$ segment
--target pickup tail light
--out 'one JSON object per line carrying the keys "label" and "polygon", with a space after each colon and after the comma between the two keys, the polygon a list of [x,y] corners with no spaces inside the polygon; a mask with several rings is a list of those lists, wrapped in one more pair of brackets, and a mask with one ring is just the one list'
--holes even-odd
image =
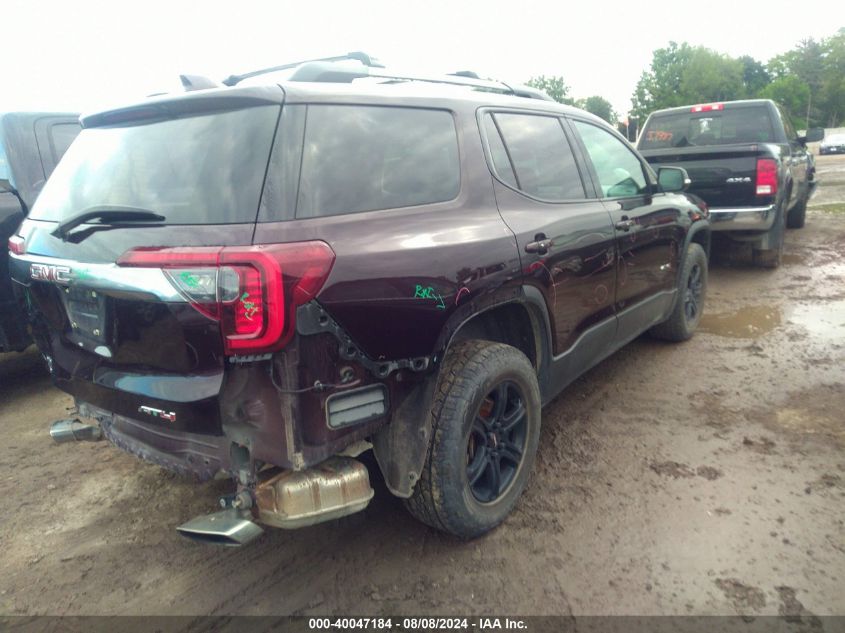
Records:
{"label": "pickup tail light", "polygon": [[204,247],[138,248],[127,251],[117,261],[118,266],[160,268],[170,282],[199,312],[220,323],[226,354],[257,354],[275,351],[289,343],[295,332],[295,309],[313,299],[325,283],[336,257],[329,245],[321,241],[310,241],[268,245],[239,247]]}
{"label": "pickup tail light", "polygon": [[25,252],[25,241],[23,237],[16,235],[12,235],[8,240],[8,249],[12,254],[19,255],[23,255]]}
{"label": "pickup tail light", "polygon": [[692,107],[690,111],[694,113],[712,111],[719,111],[724,109],[724,103],[713,103],[711,104],[706,104],[696,105]]}
{"label": "pickup tail light", "polygon": [[777,163],[774,159],[768,158],[761,158],[757,160],[756,179],[756,195],[761,196],[771,196],[776,195],[778,186],[777,176],[778,168]]}

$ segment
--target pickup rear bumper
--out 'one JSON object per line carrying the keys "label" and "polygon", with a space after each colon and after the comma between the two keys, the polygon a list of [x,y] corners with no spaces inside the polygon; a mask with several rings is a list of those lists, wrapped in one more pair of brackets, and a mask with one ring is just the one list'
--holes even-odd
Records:
{"label": "pickup rear bumper", "polygon": [[710,222],[712,231],[767,231],[773,226],[776,213],[776,205],[769,205],[760,207],[720,208],[710,208]]}

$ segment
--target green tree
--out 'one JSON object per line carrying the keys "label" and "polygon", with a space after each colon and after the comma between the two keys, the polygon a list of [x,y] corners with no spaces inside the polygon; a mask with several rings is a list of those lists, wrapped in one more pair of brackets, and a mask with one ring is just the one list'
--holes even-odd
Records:
{"label": "green tree", "polygon": [[683,105],[707,102],[735,100],[744,97],[743,70],[743,65],[740,61],[705,48],[697,47],[691,52],[688,63],[682,69],[680,88],[680,94]]}
{"label": "green tree", "polygon": [[770,83],[772,78],[764,64],[748,55],[743,55],[738,60],[743,66],[743,83],[745,87],[745,96],[748,98],[756,98],[764,88]]}
{"label": "green tree", "polygon": [[845,119],[845,28],[840,28],[838,33],[823,42],[824,54],[822,69],[822,85],[818,95],[814,95],[814,99],[818,105],[819,111],[818,123],[830,127],[838,127]]}
{"label": "green tree", "polygon": [[810,89],[807,84],[793,74],[776,79],[760,92],[760,97],[774,100],[783,105],[790,114],[797,127],[801,127],[805,119],[810,93]]}
{"label": "green tree", "polygon": [[528,86],[536,88],[545,92],[553,99],[558,102],[564,104],[571,105],[575,102],[569,95],[569,87],[561,76],[552,76],[548,77],[541,75],[536,77],[532,77],[527,83]]}
{"label": "green tree", "polygon": [[681,84],[683,79],[684,71],[688,65],[694,49],[686,43],[678,44],[674,42],[670,42],[668,47],[654,50],[650,69],[642,73],[632,98],[632,107],[631,114],[641,121],[653,110],[669,107],[684,105],[681,95]]}
{"label": "green tree", "polygon": [[576,102],[577,106],[603,119],[609,123],[615,123],[617,117],[610,102],[601,96],[594,95]]}
{"label": "green tree", "polygon": [[[826,117],[819,103],[823,88],[825,48],[824,42],[818,42],[811,38],[803,40],[794,48],[771,59],[768,64],[768,68],[775,80],[791,80],[790,83],[779,84],[776,90],[782,98],[790,101],[781,101],[796,121],[796,125],[802,126],[807,123],[814,125]],[[790,89],[797,89],[803,96],[803,102],[798,103],[796,94]],[[802,84],[806,90],[799,88]]]}

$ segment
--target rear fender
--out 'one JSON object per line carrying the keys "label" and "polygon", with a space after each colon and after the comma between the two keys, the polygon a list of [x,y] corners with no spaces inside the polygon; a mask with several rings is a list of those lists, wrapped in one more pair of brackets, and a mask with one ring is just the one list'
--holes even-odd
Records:
{"label": "rear fender", "polygon": [[[388,488],[394,495],[404,498],[410,497],[424,467],[432,434],[431,408],[437,383],[439,372],[432,372],[420,381],[394,410],[389,424],[380,429],[372,438],[374,452]],[[439,366],[449,347],[463,328],[479,317],[497,308],[509,305],[519,305],[528,312],[532,330],[534,347],[534,363],[538,373],[541,395],[548,392],[549,372],[549,363],[551,356],[551,335],[550,324],[543,296],[538,289],[524,285],[494,296],[474,301],[455,313],[446,325],[439,339],[443,343],[433,355],[435,366]]]}

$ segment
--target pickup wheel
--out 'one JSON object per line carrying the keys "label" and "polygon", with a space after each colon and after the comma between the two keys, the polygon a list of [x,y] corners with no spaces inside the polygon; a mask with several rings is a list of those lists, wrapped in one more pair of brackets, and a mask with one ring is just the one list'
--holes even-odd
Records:
{"label": "pickup wheel", "polygon": [[795,206],[792,210],[790,210],[787,216],[786,226],[789,228],[804,228],[806,217],[806,212],[809,194],[809,191]]}
{"label": "pickup wheel", "polygon": [[524,489],[534,462],[540,433],[541,405],[536,373],[526,356],[514,347],[489,341],[472,340],[454,343],[448,351],[441,369],[432,409],[432,437],[424,468],[411,496],[405,503],[411,514],[426,524],[462,538],[474,538],[494,528],[508,516]]}
{"label": "pickup wheel", "polygon": [[702,313],[706,294],[708,275],[708,261],[704,250],[698,243],[691,243],[688,247],[680,277],[679,293],[671,316],[665,321],[653,327],[649,332],[654,338],[675,342],[687,340],[692,337],[699,323]]}

